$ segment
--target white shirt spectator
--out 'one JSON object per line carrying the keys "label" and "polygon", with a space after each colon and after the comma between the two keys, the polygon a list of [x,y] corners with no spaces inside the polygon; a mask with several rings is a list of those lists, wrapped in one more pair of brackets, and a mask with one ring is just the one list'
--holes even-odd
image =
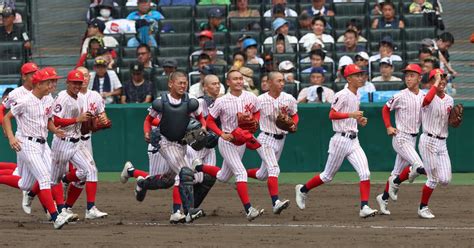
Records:
{"label": "white shirt spectator", "polygon": [[[306,87],[302,89],[298,96],[298,103],[306,98],[308,103],[317,103],[315,102],[321,103],[319,102],[326,103],[332,103],[334,99],[335,94],[333,90],[327,87],[318,85],[314,85],[312,86]],[[321,87],[323,89],[322,94],[322,101],[319,100],[317,96],[317,89]]]}
{"label": "white shirt spectator", "polygon": [[[288,8],[285,8],[285,17],[296,17],[298,16],[297,12],[292,9]],[[267,10],[264,14],[263,17],[272,17],[272,9]]]}
{"label": "white shirt spectator", "polygon": [[403,80],[397,77],[393,76],[390,76],[392,77],[388,80],[384,80],[382,76],[376,76],[378,77],[374,77],[372,80],[372,82],[390,81],[392,82],[393,81],[401,81]]}
{"label": "white shirt spectator", "polygon": [[[116,73],[112,70],[107,70],[107,73],[109,77],[111,86],[111,92],[112,92],[117,89],[122,88],[122,85]],[[88,89],[92,90],[94,82],[94,79],[96,75],[96,72],[91,72],[90,75],[90,79]],[[103,93],[104,79],[105,78],[99,78],[99,93]],[[105,103],[108,104],[113,103],[114,99],[111,95],[105,99]]]}
{"label": "white shirt spectator", "polygon": [[[290,35],[285,36],[287,37],[290,44],[297,44],[298,42],[298,41],[297,37]],[[267,37],[264,41],[264,44],[273,44],[273,36],[271,36]]]}
{"label": "white shirt spectator", "polygon": [[322,34],[321,38],[319,38],[313,33],[306,33],[299,41],[299,43],[303,43],[304,44],[309,42],[314,41],[317,39],[319,39],[324,43],[333,43],[335,42],[333,37],[330,35],[326,34]]}

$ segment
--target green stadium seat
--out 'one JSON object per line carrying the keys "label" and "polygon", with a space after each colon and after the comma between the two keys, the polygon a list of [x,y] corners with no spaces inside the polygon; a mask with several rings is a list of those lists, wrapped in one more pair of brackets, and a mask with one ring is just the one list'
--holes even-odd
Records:
{"label": "green stadium seat", "polygon": [[190,47],[186,47],[182,46],[184,47],[160,47],[159,52],[159,57],[167,57],[184,56],[188,56],[190,53]]}
{"label": "green stadium seat", "polygon": [[[288,21],[289,25],[289,30],[294,32],[297,30],[298,26],[298,22],[297,17],[286,17],[285,20]],[[263,19],[263,25],[262,29],[274,30],[272,28],[273,17],[266,17],[264,18]]]}
{"label": "green stadium seat", "polygon": [[0,75],[4,76],[7,75],[12,75],[16,76],[20,74],[20,68],[22,64],[22,60],[3,60],[1,61],[0,62]]}
{"label": "green stadium seat", "polygon": [[362,25],[363,29],[369,28],[368,19],[365,15],[357,16],[349,15],[351,16],[335,16],[334,19],[334,24],[333,29],[340,30],[346,30],[346,23],[350,21],[351,19],[355,19],[360,21]]}
{"label": "green stadium seat", "polygon": [[393,37],[391,38],[395,41],[401,41],[402,37],[401,32],[399,29],[370,29],[369,34],[369,38],[371,42],[379,42],[383,37],[388,36]]}
{"label": "green stadium seat", "polygon": [[368,7],[367,3],[334,3],[334,11],[336,16],[342,16],[355,15],[364,16],[368,11]]}
{"label": "green stadium seat", "polygon": [[119,42],[119,46],[125,46],[128,44],[124,43],[124,35],[122,34],[105,34],[105,36],[109,36],[114,38],[115,39]]}
{"label": "green stadium seat", "polygon": [[427,27],[431,26],[431,25],[423,14],[407,14],[403,16],[403,19],[405,23],[405,27],[408,28]]}
{"label": "green stadium seat", "polygon": [[255,72],[256,71],[260,71],[261,69],[261,68],[259,64],[246,64],[245,66],[251,69]]}
{"label": "green stadium seat", "polygon": [[229,31],[238,31],[247,30],[247,26],[251,23],[256,22],[260,24],[261,26],[261,18],[259,17],[246,17],[242,18],[238,17],[231,17],[228,19],[229,23]]}
{"label": "green stadium seat", "polygon": [[299,92],[298,91],[298,85],[295,83],[286,83],[284,86],[283,91],[291,95],[295,98],[297,98]]}
{"label": "green stadium seat", "polygon": [[132,63],[137,61],[136,57],[126,57],[128,58],[122,57],[118,62],[119,67],[124,68],[129,68],[131,64]]}
{"label": "green stadium seat", "polygon": [[156,95],[158,96],[160,92],[167,91],[168,89],[168,76],[164,75],[155,75],[153,78],[153,83],[155,87]]}
{"label": "green stadium seat", "polygon": [[193,15],[193,7],[191,6],[160,6],[159,9],[160,13],[167,19],[190,19]]}
{"label": "green stadium seat", "polygon": [[[123,47],[122,50],[122,57],[125,58],[137,58],[137,54],[136,52],[137,48],[133,47]],[[150,48],[152,56],[154,56],[156,53],[157,49],[153,47]]]}
{"label": "green stadium seat", "polygon": [[192,45],[191,34],[189,33],[161,33],[158,42],[160,47],[175,47],[184,46],[188,47]]}
{"label": "green stadium seat", "polygon": [[[166,59],[171,58],[176,60],[178,65],[182,67],[185,65],[187,66],[189,63],[189,57],[187,56],[182,56],[180,57],[165,57],[168,58]],[[160,64],[160,66],[165,58],[158,58],[158,64]]]}
{"label": "green stadium seat", "polygon": [[23,60],[24,52],[23,46],[23,42],[21,41],[13,41],[9,42],[7,41],[3,41],[1,42],[0,43],[0,60]]}
{"label": "green stadium seat", "polygon": [[405,28],[404,31],[404,36],[406,41],[420,41],[425,38],[430,38],[432,39],[436,38],[436,29],[433,27],[428,27],[424,28]]}
{"label": "green stadium seat", "polygon": [[406,51],[405,54],[405,59],[409,61],[418,60],[419,52],[417,51]]}
{"label": "green stadium seat", "polygon": [[193,19],[187,18],[189,19],[165,19],[160,21],[160,28],[162,28],[166,26],[166,25],[170,25],[176,34],[177,33],[192,33],[193,31],[193,22],[192,24]]}
{"label": "green stadium seat", "polygon": [[397,82],[373,82],[374,85],[377,91],[384,91],[397,90],[401,90],[405,88],[405,84],[401,81]]}

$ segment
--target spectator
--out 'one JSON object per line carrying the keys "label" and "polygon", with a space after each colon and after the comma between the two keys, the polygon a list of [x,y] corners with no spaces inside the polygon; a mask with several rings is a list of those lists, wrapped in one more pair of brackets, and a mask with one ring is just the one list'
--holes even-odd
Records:
{"label": "spectator", "polygon": [[266,53],[268,54],[264,54],[263,57],[264,64],[262,70],[263,68],[263,72],[268,73],[274,71],[274,68],[275,66],[273,62],[273,58],[271,53]]}
{"label": "spectator", "polygon": [[124,84],[123,91],[121,98],[121,104],[130,103],[150,103],[153,99],[153,91],[154,93],[153,85],[150,81],[145,79],[144,74],[144,65],[138,62],[136,62],[131,65],[130,71],[131,73],[131,80],[127,83]]}
{"label": "spectator", "polygon": [[[89,4],[89,8],[95,8],[99,6],[103,1],[104,0],[92,0],[90,6]],[[91,20],[90,15],[90,11],[87,11],[86,17],[87,21],[90,21]],[[118,7],[119,6],[117,2],[114,0],[113,2],[113,6],[116,7]]]}
{"label": "spectator", "polygon": [[286,12],[285,14],[286,9],[284,5],[280,4],[277,4],[272,7],[272,17],[273,19],[280,18],[286,18]]}
{"label": "spectator", "polygon": [[365,52],[358,52],[354,57],[354,64],[355,64],[364,70],[368,70],[367,69],[369,65],[369,61],[370,59],[367,53]]}
{"label": "spectator", "polygon": [[244,52],[247,58],[247,64],[258,64],[262,67],[264,63],[263,59],[258,56],[257,51],[257,44],[256,40],[252,38],[247,38],[249,39],[245,39],[242,45],[244,50]]}
{"label": "spectator", "polygon": [[345,31],[344,36],[344,46],[342,47],[338,47],[338,52],[359,52],[366,51],[365,47],[357,44],[358,42],[358,33],[355,31],[351,29],[349,29]]}
{"label": "spectator", "polygon": [[399,78],[392,75],[394,71],[393,65],[391,60],[387,57],[381,59],[379,64],[380,68],[380,74],[382,75],[373,78],[372,81],[373,82],[378,82],[383,81],[381,82],[396,81],[401,81],[403,80]]}
{"label": "spectator", "polygon": [[224,12],[225,11],[220,8],[217,7],[210,9],[208,13],[208,20],[209,21],[200,23],[199,28],[199,30],[203,31],[204,30],[208,30],[214,32],[228,32],[228,31],[224,23]]}
{"label": "spectator", "polygon": [[432,56],[432,52],[429,48],[425,47],[423,47],[419,49],[418,55],[418,59],[420,67],[423,67],[423,63],[425,59],[430,57]]}
{"label": "spectator", "polygon": [[[276,42],[274,48],[272,48],[272,52],[276,54],[280,54],[288,52],[287,51],[286,49],[285,38],[282,34],[278,34],[276,40]],[[291,52],[291,51],[292,50],[288,51]],[[290,46],[291,48],[291,45]]]}
{"label": "spectator", "polygon": [[250,9],[248,5],[248,0],[236,0],[236,7],[235,5],[236,10],[230,11],[228,15],[228,17],[260,17],[260,15],[259,11],[254,9]]}
{"label": "spectator", "polygon": [[227,62],[224,60],[218,57],[218,51],[215,43],[212,39],[211,41],[206,41],[204,44],[203,48],[203,52],[209,56],[211,60],[211,64],[214,65],[227,65]]}
{"label": "spectator", "polygon": [[426,10],[434,10],[433,5],[427,1],[425,0],[413,0],[413,4],[412,2],[409,6],[409,12],[412,14],[418,14],[422,13]]}
{"label": "spectator", "polygon": [[294,72],[296,68],[292,62],[288,60],[285,60],[280,63],[278,67],[278,71],[282,73],[284,77],[285,81],[285,83],[290,84],[288,83],[293,83],[297,85],[297,89],[299,92],[300,88],[300,83],[299,81],[295,79],[295,75]]}
{"label": "spectator", "polygon": [[153,23],[154,26],[158,27],[158,22],[163,19],[165,19],[165,18],[159,11],[153,10],[152,11],[151,5],[151,1],[149,0],[138,0],[138,10],[136,11],[131,12],[127,17],[127,19],[131,20],[135,20],[144,19],[151,23]]}
{"label": "spectator", "polygon": [[[367,38],[366,40],[361,34],[363,27],[361,21],[358,19],[350,19],[346,24],[346,30],[351,29],[357,32],[358,36],[358,42],[367,42]],[[345,36],[344,38],[344,34],[337,39],[337,42],[344,42]]]}
{"label": "spectator", "polygon": [[99,92],[107,104],[113,103],[115,102],[114,97],[120,97],[122,89],[122,85],[116,73],[111,70],[107,70],[107,62],[104,58],[100,57],[96,57],[94,63],[94,72],[91,72],[89,84],[88,88],[95,91]]}
{"label": "spectator", "polygon": [[[3,4],[3,10],[7,10],[7,12],[13,11],[15,17],[13,23],[15,24],[22,23],[22,18],[21,14],[15,11],[15,6],[14,2],[10,2],[10,3],[2,1],[4,3],[0,3]],[[0,19],[0,25],[3,25],[3,14]]]}
{"label": "spectator", "polygon": [[168,77],[172,73],[177,71],[178,62],[174,59],[170,58],[167,58],[163,60],[162,66],[164,71],[163,71],[162,75],[168,75]]}
{"label": "spectator", "polygon": [[[368,95],[368,99],[370,103],[372,101],[371,98],[371,96],[376,90],[374,84],[368,81],[368,75],[364,69],[364,74],[363,72],[362,77],[364,77],[365,85],[359,88],[358,87],[357,94],[360,100],[363,96]],[[341,74],[344,75],[344,70],[347,65],[344,65],[341,69]],[[345,88],[349,87],[348,86],[348,83],[346,83],[344,87]]]}
{"label": "spectator", "polygon": [[105,24],[104,22],[96,18],[91,20],[88,23],[88,27],[86,35],[88,37],[84,39],[82,47],[81,54],[87,53],[88,51],[88,47],[92,38],[94,38],[102,40],[103,47],[104,46],[110,48],[114,48],[119,46],[118,42],[114,37],[110,36],[105,36],[103,32],[104,32],[105,28]]}
{"label": "spectator", "polygon": [[381,2],[382,12],[382,16],[373,20],[372,25],[372,29],[403,29],[405,25],[403,21],[396,17],[395,12],[395,5],[390,1],[386,1],[382,3]]}
{"label": "spectator", "polygon": [[372,8],[371,14],[375,16],[380,15],[382,15],[382,7],[381,5],[387,0],[376,0],[376,5],[375,3],[373,10]]}
{"label": "spectator", "polygon": [[204,66],[210,65],[211,61],[211,59],[207,54],[203,53],[204,54],[199,55],[197,62],[197,70],[195,71],[193,71],[188,74],[189,78],[189,82],[193,82],[192,81],[191,79],[192,75],[196,75],[200,74],[200,69],[201,71]]}
{"label": "spectator", "polygon": [[[197,98],[198,98],[204,95],[204,80],[206,76],[211,75],[215,75],[215,73],[214,69],[212,65],[206,65],[199,69],[200,77],[200,81],[192,85],[189,89],[189,93]],[[220,95],[225,94],[225,89],[221,82],[220,87]]]}
{"label": "spectator", "polygon": [[[203,47],[205,43],[205,42],[213,40],[213,34],[211,31],[207,30],[202,30],[198,35],[199,47],[202,49],[194,51],[190,56],[190,61],[192,61],[194,56],[197,56],[203,53]],[[217,53],[218,55],[222,55],[224,54],[223,51],[218,50]]]}
{"label": "spectator", "polygon": [[334,16],[335,14],[333,10],[326,8],[325,3],[326,5],[326,0],[312,0],[312,6],[311,6],[304,10],[302,11],[307,13],[311,16]]}
{"label": "spectator", "polygon": [[156,47],[158,46],[156,41],[154,37],[153,36],[153,30],[148,21],[144,19],[140,19],[135,21],[135,27],[137,32],[135,36],[128,40],[127,45],[127,47],[137,47],[141,44],[146,44],[151,47]]}
{"label": "spectator", "polygon": [[333,59],[326,55],[326,51],[320,48],[315,48],[313,45],[313,49],[310,51],[308,52],[309,56],[300,60],[300,63],[310,63],[314,64],[316,62],[312,61],[312,57],[314,61],[319,59],[313,57],[315,56],[311,54],[315,53],[316,52],[323,64],[324,63],[330,63],[334,65],[335,63]]}
{"label": "spectator", "polygon": [[199,0],[199,5],[230,5],[230,0]]}
{"label": "spectator", "polygon": [[245,34],[241,34],[238,39],[236,45],[235,50],[234,48],[234,52],[243,51],[242,44],[244,40],[248,38],[253,38],[249,35]]}
{"label": "spectator", "polygon": [[439,59],[440,63],[440,68],[444,70],[448,70],[450,74],[454,75],[452,76],[457,76],[458,73],[453,69],[449,62],[450,62],[449,48],[454,44],[454,38],[452,34],[448,32],[443,32],[445,33],[440,34],[437,40],[424,39],[421,43],[427,43],[428,40],[430,44],[423,44],[426,45],[424,46],[429,45],[428,47],[432,50],[432,54]]}
{"label": "spectator", "polygon": [[[304,73],[311,73],[312,69],[317,67],[321,67],[322,68],[324,63],[325,57],[325,53],[323,50],[319,49],[311,51],[309,56],[311,64],[311,67],[306,69],[301,72]],[[323,67],[323,72],[326,73],[326,71]]]}
{"label": "spectator", "polygon": [[151,52],[151,48],[147,45],[145,44],[141,44],[136,48],[137,61],[143,64],[144,66],[144,68],[155,68],[158,66],[154,64],[153,63],[153,56]]}
{"label": "spectator", "polygon": [[335,94],[333,90],[327,87],[323,86],[325,81],[324,70],[322,67],[315,67],[311,69],[310,82],[311,86],[303,88],[300,92],[297,98],[298,103],[332,103]]}
{"label": "spectator", "polygon": [[99,14],[96,18],[104,22],[104,23],[108,21],[113,20],[112,14],[114,10],[114,4],[113,0],[103,0],[97,7]]}
{"label": "spectator", "polygon": [[260,82],[261,90],[261,94],[262,94],[269,91],[268,78],[268,74],[263,74],[261,77],[261,84]]}
{"label": "spectator", "polygon": [[6,88],[3,93],[0,101],[3,102],[4,102],[4,101],[8,96],[10,92],[14,90],[14,88]]}
{"label": "spectator", "polygon": [[267,10],[264,14],[263,17],[272,17],[273,7],[279,4],[283,5],[285,9],[285,17],[296,17],[298,16],[297,12],[290,8],[286,7],[287,5],[287,0],[272,0],[272,9]]}
{"label": "spectator", "polygon": [[28,35],[24,30],[20,30],[20,28],[14,25],[16,11],[9,7],[3,9],[2,15],[3,21],[3,26],[0,26],[0,41],[22,41],[23,43],[23,47],[28,50],[32,49],[31,48],[31,43],[29,39]]}
{"label": "spectator", "polygon": [[85,54],[84,52],[79,59],[75,67],[84,66],[87,59],[93,59],[99,56],[99,51],[100,51],[105,48],[104,47],[103,44],[103,40],[97,37],[94,37],[90,39],[89,40],[88,48]]}
{"label": "spectator", "polygon": [[286,52],[290,52],[288,53],[294,52],[293,49],[292,44],[297,44],[298,42],[297,38],[294,36],[288,34],[289,30],[288,22],[285,19],[281,18],[276,18],[272,23],[272,28],[274,32],[274,35],[266,38],[264,41],[265,46],[266,45],[271,44],[276,44],[276,40],[279,34],[283,35],[283,36],[285,40],[285,46]]}
{"label": "spectator", "polygon": [[256,87],[253,80],[253,76],[254,74],[253,70],[247,67],[240,67],[242,68],[238,69],[241,74],[242,74],[244,81],[244,90],[248,91],[256,95],[257,96],[259,95],[259,91]]}
{"label": "spectator", "polygon": [[312,31],[312,19],[310,15],[306,12],[304,12],[300,14],[298,18],[299,30],[302,31]]}
{"label": "spectator", "polygon": [[394,46],[392,38],[389,36],[385,36],[379,43],[379,53],[374,55],[370,57],[369,62],[369,75],[371,70],[370,63],[377,61],[378,61],[382,58],[389,57],[392,62],[395,61],[402,61],[402,59],[400,56],[393,54]]}
{"label": "spectator", "polygon": [[303,43],[303,44],[314,41],[317,39],[321,40],[324,43],[334,43],[334,39],[331,35],[325,34],[324,33],[326,25],[326,21],[324,17],[320,16],[315,16],[312,21],[312,28],[313,32],[309,33],[308,33],[302,37],[299,41],[299,43]]}
{"label": "spectator", "polygon": [[111,49],[103,47],[101,47],[97,52],[97,56],[101,56],[102,57],[107,61],[109,71],[110,70],[115,70],[117,65],[116,64],[114,59],[115,53],[115,51]]}
{"label": "spectator", "polygon": [[232,67],[238,70],[243,66],[246,64],[247,58],[246,54],[244,52],[238,51],[234,53],[232,57]]}
{"label": "spectator", "polygon": [[422,88],[425,89],[429,89],[430,87],[430,85],[428,83],[428,77],[431,70],[439,68],[439,61],[434,57],[429,57],[425,59],[424,58],[422,69],[423,72],[422,77]]}

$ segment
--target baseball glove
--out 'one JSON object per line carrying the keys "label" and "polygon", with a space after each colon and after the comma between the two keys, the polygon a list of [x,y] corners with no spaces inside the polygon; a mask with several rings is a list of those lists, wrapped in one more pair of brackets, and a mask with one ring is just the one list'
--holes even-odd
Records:
{"label": "baseball glove", "polygon": [[111,128],[112,124],[111,120],[106,116],[105,111],[104,113],[94,116],[87,121],[82,123],[81,126],[81,134],[85,135],[89,133],[90,132],[96,132],[105,129]]}
{"label": "baseball glove", "polygon": [[250,131],[251,133],[255,133],[257,131],[258,127],[258,123],[253,117],[251,114],[244,114],[240,112],[238,114],[237,112],[238,123],[238,127],[240,127],[242,129]]}
{"label": "baseball glove", "polygon": [[290,116],[286,114],[280,113],[277,117],[276,121],[275,123],[278,128],[289,132],[296,132],[296,126],[293,120]]}
{"label": "baseball glove", "polygon": [[455,128],[459,126],[462,122],[463,118],[463,105],[461,104],[457,104],[451,109],[448,122],[450,126]]}

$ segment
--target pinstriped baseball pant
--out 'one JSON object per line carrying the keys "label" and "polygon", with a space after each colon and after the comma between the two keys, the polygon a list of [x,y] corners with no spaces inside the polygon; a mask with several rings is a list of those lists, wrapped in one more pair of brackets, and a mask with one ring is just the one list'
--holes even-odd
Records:
{"label": "pinstriped baseball pant", "polygon": [[446,140],[440,140],[436,138],[430,137],[423,133],[420,138],[419,146],[419,150],[422,157],[424,161],[424,167],[427,175],[427,179],[426,186],[432,189],[436,187],[438,183],[445,186],[449,184],[451,180],[452,176],[451,169],[451,163],[447,149]]}
{"label": "pinstriped baseball pant", "polygon": [[409,134],[404,133],[400,131],[397,135],[392,138],[392,145],[397,154],[395,162],[394,168],[391,173],[391,175],[398,176],[403,170],[406,166],[410,165],[414,165],[423,166],[423,163],[415,148],[416,146],[416,136],[414,137]]}
{"label": "pinstriped baseball pant", "polygon": [[190,162],[191,164],[193,160],[198,158],[202,160],[203,164],[210,165],[215,165],[216,163],[216,153],[214,148],[204,148],[198,151],[195,150],[188,146],[187,151],[187,155]]}
{"label": "pinstriped baseball pant", "polygon": [[47,144],[42,144],[29,140],[24,137],[16,137],[22,142],[21,146],[21,150],[17,154],[17,156],[22,162],[16,166],[18,166],[18,171],[21,178],[18,183],[21,190],[27,191],[31,189],[36,180],[38,182],[41,190],[51,188],[51,173],[50,175],[51,161],[49,154],[48,156],[47,148]]}
{"label": "pinstriped baseball pant", "polygon": [[261,147],[257,151],[262,159],[261,167],[256,173],[257,178],[260,180],[266,180],[269,176],[274,177],[278,177],[280,172],[279,166],[278,162],[281,155],[286,137],[280,140],[275,139],[275,138],[265,134],[261,131],[257,139],[261,145]]}
{"label": "pinstriped baseball pant", "polygon": [[329,145],[329,154],[326,165],[324,171],[320,175],[321,180],[325,183],[330,182],[339,169],[343,162],[346,157],[358,174],[360,178],[360,181],[365,181],[370,179],[370,173],[368,165],[368,161],[366,156],[363,150],[360,145],[358,138],[351,140],[350,138],[341,136],[341,133],[335,133],[331,139]]}
{"label": "pinstriped baseball pant", "polygon": [[221,170],[217,174],[217,179],[222,182],[226,182],[234,175],[236,178],[236,182],[247,182],[247,173],[245,168],[241,160],[245,152],[246,147],[245,145],[237,146],[232,143],[225,140],[219,137],[218,146],[219,150],[224,160],[222,166]]}

